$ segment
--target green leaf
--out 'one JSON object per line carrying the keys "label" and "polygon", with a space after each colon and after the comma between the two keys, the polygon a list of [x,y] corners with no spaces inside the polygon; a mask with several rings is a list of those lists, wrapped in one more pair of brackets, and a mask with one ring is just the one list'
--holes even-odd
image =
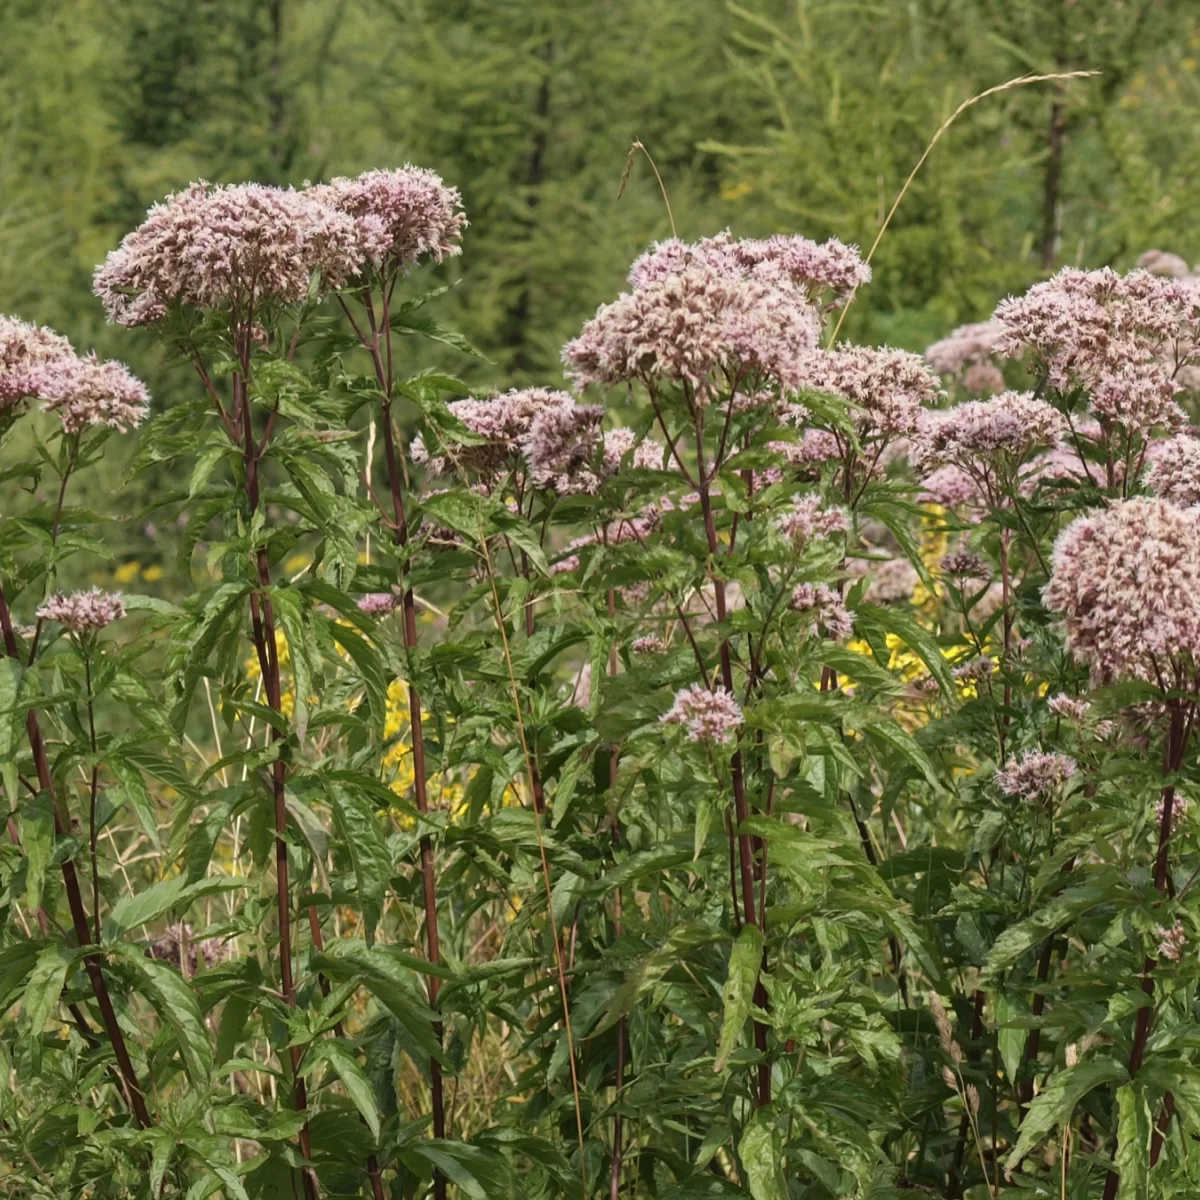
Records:
{"label": "green leaf", "polygon": [[1078,915],[1113,897],[1113,889],[1089,885],[1065,890],[1028,919],[1003,931],[993,945],[981,974],[981,982],[985,984],[1013,965],[1024,953]]}
{"label": "green leaf", "polygon": [[364,919],[368,947],[374,943],[375,931],[381,915],[386,890],[391,871],[391,857],[371,800],[364,792],[353,787],[327,782],[325,789],[333,812],[338,833],[351,858]]}
{"label": "green leaf", "polygon": [[763,935],[757,927],[747,924],[742,929],[734,943],[730,958],[728,975],[722,994],[724,1014],[714,1071],[719,1072],[723,1070],[740,1036],[751,1008],[762,959]]}
{"label": "green leaf", "polygon": [[30,908],[35,910],[41,906],[46,870],[52,858],[54,845],[54,827],[53,798],[49,792],[41,791],[25,800],[21,813],[21,838],[26,860],[27,901]]}
{"label": "green leaf", "polygon": [[246,879],[214,876],[190,884],[183,875],[160,881],[143,891],[124,896],[115,903],[105,922],[104,934],[106,941],[115,941],[124,933],[140,925],[149,923],[164,913],[184,908],[197,899],[210,895],[247,888]]}
{"label": "green leaf", "polygon": [[1005,1171],[1014,1171],[1023,1159],[1055,1126],[1069,1123],[1079,1100],[1096,1087],[1112,1083],[1124,1083],[1128,1078],[1128,1072],[1122,1064],[1110,1059],[1097,1059],[1077,1064],[1053,1076],[1045,1090],[1038,1095],[1031,1105],[1021,1126],[1018,1141],[1005,1163]]}
{"label": "green leaf", "polygon": [[25,986],[22,1006],[28,1025],[28,1034],[35,1059],[40,1057],[41,1037],[47,1022],[61,994],[68,971],[75,958],[75,953],[63,945],[52,945],[41,951]]}
{"label": "green leaf", "polygon": [[893,721],[883,721],[867,725],[861,730],[866,739],[896,751],[922,774],[931,787],[937,791],[941,791],[943,787],[942,783],[932,762],[924,751],[912,737]]}
{"label": "green leaf", "polygon": [[1119,1187],[1116,1200],[1146,1200],[1150,1175],[1149,1162],[1150,1139],[1153,1119],[1142,1090],[1137,1081],[1120,1086],[1116,1093],[1117,1109],[1117,1148],[1114,1158],[1114,1166],[1119,1175]]}
{"label": "green leaf", "polygon": [[738,1151],[746,1172],[750,1193],[754,1200],[788,1200],[788,1190],[782,1171],[782,1155],[773,1115],[768,1108],[758,1112],[743,1133],[739,1142]]}
{"label": "green leaf", "polygon": [[328,1064],[345,1087],[348,1095],[364,1118],[376,1142],[380,1136],[380,1116],[372,1087],[364,1071],[355,1058],[340,1040],[326,1039],[320,1043],[314,1066],[322,1062]]}
{"label": "green leaf", "polygon": [[912,616],[897,609],[863,604],[856,611],[856,622],[860,624],[873,625],[900,638],[906,646],[919,656],[938,683],[945,697],[953,701],[957,694],[950,668],[933,634],[920,625]]}
{"label": "green leaf", "polygon": [[139,990],[145,995],[161,1018],[175,1033],[183,1060],[189,1075],[195,1083],[205,1083],[212,1069],[212,1050],[197,999],[192,989],[176,969],[159,960],[147,957],[136,948],[127,944],[119,944],[109,950],[132,968],[139,981]]}
{"label": "green leaf", "polygon": [[17,762],[21,741],[20,732],[21,716],[17,708],[23,672],[20,660],[5,656],[0,661],[0,774],[10,809],[16,809],[19,800]]}

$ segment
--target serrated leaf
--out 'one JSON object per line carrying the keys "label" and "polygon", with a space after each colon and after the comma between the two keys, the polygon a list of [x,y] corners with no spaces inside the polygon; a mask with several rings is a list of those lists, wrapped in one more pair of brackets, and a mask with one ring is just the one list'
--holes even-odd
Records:
{"label": "serrated leaf", "polygon": [[115,903],[105,922],[104,934],[106,941],[114,941],[127,931],[151,922],[164,913],[187,906],[199,898],[228,891],[243,889],[250,885],[243,878],[212,876],[190,884],[185,876],[176,876],[157,883],[141,892],[123,896]]}
{"label": "serrated leaf", "polygon": [[376,1142],[380,1136],[380,1116],[371,1084],[362,1068],[354,1057],[339,1040],[328,1039],[320,1043],[313,1066],[323,1062],[328,1064],[346,1089],[348,1095],[365,1120]]}
{"label": "serrated leaf", "polygon": [[714,1071],[719,1072],[723,1070],[749,1016],[762,959],[763,935],[756,926],[748,924],[743,927],[734,943],[730,957],[728,974],[722,995],[724,1013]]}
{"label": "serrated leaf", "polygon": [[933,634],[920,625],[912,616],[899,610],[870,605],[859,605],[856,614],[856,622],[870,624],[896,636],[910,649],[920,657],[938,683],[945,698],[953,700],[957,694],[949,666]]}
{"label": "serrated leaf", "polygon": [[75,958],[75,953],[63,945],[53,945],[43,949],[39,954],[25,986],[22,1004],[35,1061],[40,1059],[41,1037],[51,1013],[58,1001],[64,985],[67,973]]}
{"label": "serrated leaf", "polygon": [[353,787],[327,782],[325,788],[333,813],[338,833],[351,858],[364,919],[368,946],[373,945],[376,927],[381,915],[384,898],[391,871],[391,857],[371,801],[365,793]]}
{"label": "serrated leaf", "polygon": [[782,1172],[782,1156],[778,1135],[774,1127],[773,1114],[768,1109],[759,1111],[744,1131],[738,1145],[739,1156],[745,1168],[750,1193],[754,1200],[788,1200],[788,1190]]}
{"label": "serrated leaf", "polygon": [[54,846],[55,828],[52,795],[48,792],[42,791],[26,799],[21,809],[21,832],[22,846],[26,860],[26,885],[28,906],[35,911],[41,906],[46,870],[51,860]]}

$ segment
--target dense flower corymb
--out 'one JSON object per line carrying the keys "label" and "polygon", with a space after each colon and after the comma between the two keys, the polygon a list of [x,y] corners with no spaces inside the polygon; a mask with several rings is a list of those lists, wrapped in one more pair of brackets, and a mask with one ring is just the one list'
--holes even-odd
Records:
{"label": "dense flower corymb", "polygon": [[80,359],[72,355],[50,360],[23,372],[25,394],[40,399],[44,411],[57,413],[67,433],[78,433],[92,426],[106,426],[123,432],[140,424],[148,412],[149,396],[147,389],[123,364],[113,361],[101,361],[94,354]]}
{"label": "dense flower corymb", "polygon": [[998,321],[991,320],[957,327],[946,338],[931,345],[926,349],[924,357],[931,367],[941,375],[957,375],[969,367],[988,364],[1006,327]]}
{"label": "dense flower corymb", "polygon": [[743,720],[742,710],[733,695],[721,688],[710,691],[701,684],[694,684],[677,692],[672,706],[660,719],[661,723],[685,726],[689,741],[709,743],[729,743]]}
{"label": "dense flower corymb", "polygon": [[1033,799],[1047,796],[1073,776],[1077,770],[1077,762],[1068,756],[1055,752],[1027,751],[996,773],[996,781],[999,788],[1007,795]]}
{"label": "dense flower corymb", "polygon": [[10,372],[73,356],[73,350],[69,341],[48,328],[39,326],[11,317],[0,315],[0,382]]}
{"label": "dense flower corymb", "polygon": [[1171,686],[1175,681],[1170,669],[1190,669],[1200,662],[1200,509],[1179,507],[1161,498],[1137,497],[1076,519],[1059,537],[1054,549],[1050,580],[1044,592],[1047,607],[1065,617],[1068,647],[1077,658],[1090,664],[1097,680],[1130,677]]}
{"label": "dense flower corymb", "polygon": [[945,466],[955,466],[971,473],[988,473],[1004,459],[1015,465],[1039,447],[1055,445],[1064,428],[1063,417],[1051,405],[1028,394],[1006,392],[987,400],[962,403],[952,409],[924,414],[912,441],[909,456],[915,470],[923,474]]}
{"label": "dense flower corymb", "polygon": [[371,170],[353,178],[338,177],[327,183],[308,186],[305,194],[357,220],[362,234],[362,257],[377,264],[393,263],[403,271],[411,270],[424,256],[439,261],[461,253],[461,236],[467,224],[458,189],[446,186],[435,172],[406,164],[401,170]]}
{"label": "dense flower corymb", "polygon": [[838,507],[824,508],[819,495],[806,495],[794,498],[791,509],[780,516],[775,523],[777,528],[798,550],[813,537],[826,537],[849,529],[848,515],[844,509]]}
{"label": "dense flower corymb", "polygon": [[358,598],[357,606],[364,614],[372,616],[384,616],[394,611],[400,599],[392,593],[370,593]]}
{"label": "dense flower corymb", "polygon": [[811,628],[824,631],[831,638],[836,640],[848,638],[853,631],[854,615],[846,609],[840,595],[826,584],[801,583],[794,589],[790,602],[790,608],[806,617]]}
{"label": "dense flower corymb", "polygon": [[129,234],[95,271],[94,288],[112,322],[129,327],[157,322],[175,304],[195,309],[235,309],[243,322],[267,304],[304,302],[314,273],[319,272],[325,287],[339,287],[357,272],[368,258],[378,260],[388,249],[388,233],[379,223],[371,239],[364,236],[364,224],[303,192],[255,184],[214,187],[199,181],[150,209],[143,224]]}
{"label": "dense flower corymb", "polygon": [[1200,504],[1200,439],[1188,434],[1182,434],[1155,444],[1157,451],[1146,473],[1145,480],[1147,487],[1158,496],[1184,506]]}
{"label": "dense flower corymb", "polygon": [[94,632],[105,627],[126,614],[121,595],[101,591],[97,586],[89,590],[66,594],[54,594],[36,611],[39,619],[61,623],[74,633],[79,634]]}

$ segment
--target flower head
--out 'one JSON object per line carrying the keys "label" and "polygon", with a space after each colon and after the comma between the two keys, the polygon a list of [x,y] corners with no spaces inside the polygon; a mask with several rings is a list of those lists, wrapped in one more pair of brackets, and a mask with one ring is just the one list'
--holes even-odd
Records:
{"label": "flower head", "polygon": [[1146,486],[1157,496],[1183,506],[1200,504],[1200,439],[1188,434],[1181,434],[1156,444],[1157,452],[1151,461],[1145,477]]}
{"label": "flower head", "polygon": [[911,600],[920,578],[916,570],[907,558],[898,557],[870,564],[873,568],[864,599],[872,605]]}
{"label": "flower head", "polygon": [[360,597],[357,601],[357,606],[364,614],[372,616],[382,616],[393,612],[399,603],[399,598],[391,593],[369,593]]}
{"label": "flower head", "polygon": [[530,476],[537,486],[551,488],[561,493],[594,492],[600,485],[601,479],[592,468],[605,451],[604,438],[600,428],[605,412],[602,406],[571,405],[546,406],[537,413],[519,443],[528,463]]}
{"label": "flower head", "polygon": [[826,537],[849,529],[849,518],[845,510],[837,507],[825,508],[819,495],[811,494],[793,498],[792,508],[776,519],[775,524],[780,533],[791,542],[797,550],[814,537]]}
{"label": "flower head", "polygon": [[846,609],[841,596],[826,584],[801,583],[794,589],[790,603],[791,608],[805,617],[810,628],[814,630],[824,630],[827,636],[835,640],[849,638],[853,631],[854,615]]}
{"label": "flower head", "polygon": [[0,315],[0,385],[8,373],[75,355],[70,342],[50,329],[22,321],[16,318]]}
{"label": "flower head", "polygon": [[1154,932],[1154,936],[1158,941],[1157,953],[1158,957],[1174,962],[1180,961],[1188,939],[1182,920],[1177,919],[1171,927],[1157,926]]}
{"label": "flower head", "polygon": [[445,185],[436,172],[407,165],[398,170],[372,170],[353,178],[338,177],[325,184],[309,185],[305,194],[356,220],[362,236],[362,258],[378,264],[391,262],[407,273],[425,256],[438,261],[461,253],[461,236],[467,225],[458,190]]}
{"label": "flower head", "polygon": [[72,355],[51,359],[23,372],[25,394],[40,400],[44,411],[57,413],[66,432],[74,434],[93,426],[105,426],[125,431],[140,424],[148,412],[149,396],[147,389],[123,364],[115,361],[101,361],[93,354],[83,358]]}
{"label": "flower head", "polygon": [[639,655],[650,655],[662,652],[666,648],[663,642],[657,635],[643,635],[634,639],[631,645],[632,653]]}
{"label": "flower head", "polygon": [[990,567],[982,557],[970,551],[959,549],[948,553],[942,558],[940,566],[943,573],[957,580],[974,579],[987,582],[991,575]]}
{"label": "flower head", "polygon": [[199,181],[151,208],[143,224],[129,234],[95,271],[94,287],[111,322],[131,327],[157,322],[175,305],[202,310],[236,309],[243,321],[269,304],[299,304],[306,299],[313,276],[319,272],[324,286],[337,288],[358,272],[367,258],[377,259],[387,248],[386,229],[377,226],[374,241],[364,244],[363,223],[304,192],[252,183],[215,187]]}
{"label": "flower head", "polygon": [[686,726],[688,740],[712,744],[727,743],[733,739],[743,720],[742,710],[732,694],[720,688],[711,691],[698,682],[677,692],[672,707],[659,718],[662,723]]}
{"label": "flower head", "polygon": [[1056,445],[1064,426],[1061,414],[1049,404],[1030,395],[1009,391],[985,401],[968,401],[948,410],[925,413],[914,435],[910,449],[910,459],[918,473],[927,474],[940,467],[955,466],[973,475],[989,475],[1004,463],[1015,468],[1037,448]]}
{"label": "flower head", "polygon": [[1000,321],[991,320],[984,322],[964,325],[955,329],[946,338],[931,345],[926,349],[924,357],[934,371],[942,375],[957,376],[964,373],[966,368],[989,364],[998,341],[1006,328]]}
{"label": "flower head", "polygon": [[1092,707],[1090,702],[1064,694],[1058,694],[1048,700],[1048,710],[1056,716],[1065,718],[1074,721],[1083,721]]}
{"label": "flower head", "polygon": [[1181,669],[1200,664],[1200,510],[1180,507],[1159,498],[1137,497],[1075,519],[1059,536],[1054,549],[1050,581],[1045,590],[1046,606],[1065,618],[1068,647],[1078,660],[1088,662],[1098,681],[1127,677],[1169,684],[1171,666]]}
{"label": "flower head", "polygon": [[1077,771],[1077,762],[1068,756],[1055,752],[1045,753],[1031,750],[1025,752],[996,773],[996,781],[1001,791],[1008,795],[1031,799],[1048,796],[1058,787],[1072,777]]}
{"label": "flower head", "polygon": [[89,590],[67,594],[57,593],[49,597],[37,613],[38,619],[58,622],[75,634],[86,634],[103,628],[126,614],[121,595],[101,591],[97,586]]}

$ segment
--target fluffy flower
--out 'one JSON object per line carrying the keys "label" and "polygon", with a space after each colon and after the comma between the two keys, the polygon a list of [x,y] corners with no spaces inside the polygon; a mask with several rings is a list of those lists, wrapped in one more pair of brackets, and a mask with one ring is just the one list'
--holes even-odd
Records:
{"label": "fluffy flower", "polygon": [[1146,486],[1157,496],[1183,506],[1200,504],[1200,439],[1188,434],[1182,434],[1156,444],[1157,452],[1150,464],[1145,477]]}
{"label": "fluffy flower", "polygon": [[948,553],[942,558],[940,566],[944,574],[959,580],[973,579],[987,581],[991,574],[989,566],[981,556],[967,550],[959,549]]}
{"label": "fluffy flower", "polygon": [[966,683],[976,683],[989,678],[996,671],[996,664],[989,658],[980,655],[952,669],[952,675],[955,680]]}
{"label": "fluffy flower", "polygon": [[594,492],[600,483],[600,478],[591,468],[604,452],[604,443],[600,428],[604,415],[603,407],[571,404],[545,407],[538,412],[519,442],[528,464],[530,477],[537,486],[551,488],[562,493]]}
{"label": "fluffy flower", "polygon": [[632,653],[639,655],[650,655],[659,653],[666,648],[663,642],[657,635],[643,635],[634,639],[631,645]]}
{"label": "fluffy flower", "polygon": [[938,504],[946,508],[954,508],[965,505],[978,503],[982,498],[979,485],[968,473],[958,466],[944,466],[933,471],[922,480],[922,489],[919,498],[922,502]]}
{"label": "fluffy flower", "polygon": [[994,394],[1003,391],[1005,387],[1005,381],[1002,371],[992,363],[979,363],[967,368],[963,376],[963,386],[969,393],[984,395]]}
{"label": "fluffy flower", "polygon": [[714,744],[731,742],[743,720],[742,710],[732,694],[721,688],[711,691],[698,683],[677,691],[672,707],[659,718],[662,723],[686,726],[688,741]]}
{"label": "fluffy flower", "polygon": [[353,178],[338,177],[325,184],[312,185],[306,191],[309,196],[354,219],[360,230],[363,258],[379,265],[383,260],[408,272],[425,256],[438,261],[461,253],[461,238],[467,223],[458,190],[447,186],[435,172],[406,164],[401,170],[371,170]]}
{"label": "fluffy flower", "polygon": [[312,277],[319,272],[324,286],[337,288],[358,272],[367,257],[376,260],[387,250],[387,230],[378,225],[373,240],[365,240],[363,223],[306,193],[252,183],[217,187],[199,181],[150,209],[142,225],[128,235],[95,272],[94,287],[111,322],[135,327],[160,320],[174,304],[202,310],[236,308],[243,321],[267,305],[301,303],[307,298]]}
{"label": "fluffy flower", "polygon": [[1048,700],[1048,709],[1053,715],[1075,721],[1083,721],[1091,708],[1091,702],[1064,694],[1058,694]]}
{"label": "fluffy flower", "polygon": [[[458,441],[447,435],[448,449],[455,464],[473,472],[487,474],[504,468],[517,458],[536,418],[551,409],[573,409],[576,402],[568,393],[544,388],[532,388],[498,393],[486,398],[466,398],[450,402],[449,412],[480,441],[470,443]],[[426,466],[434,474],[442,473],[447,468],[447,455],[430,456],[420,435],[411,444],[410,450],[414,463]]]}
{"label": "fluffy flower", "polygon": [[773,441],[767,444],[769,449],[781,455],[788,465],[797,467],[817,465],[841,457],[841,448],[835,435],[825,430],[807,429],[799,442],[783,441]]}
{"label": "fluffy flower", "polygon": [[911,600],[919,579],[918,573],[906,558],[891,558],[875,565],[864,598],[869,604],[884,604],[899,601]]}
{"label": "fluffy flower", "polygon": [[1016,466],[1039,447],[1056,444],[1064,427],[1062,415],[1049,404],[1030,395],[1009,391],[985,401],[970,401],[946,410],[924,414],[912,439],[909,456],[915,470],[925,475],[940,467],[956,466],[973,475],[989,475],[999,465]]}
{"label": "fluffy flower", "polygon": [[846,609],[841,596],[826,584],[801,583],[794,589],[789,606],[806,617],[810,628],[817,630],[823,629],[830,638],[838,640],[850,637],[853,631],[853,614]]}
{"label": "fluffy flower", "polygon": [[800,354],[816,345],[819,331],[815,309],[798,289],[760,281],[746,272],[736,275],[702,260],[691,261],[678,272],[655,278],[602,307],[562,352],[568,375],[579,388],[595,383],[607,386],[633,381],[689,385],[700,403],[709,403],[716,389],[737,377],[740,386],[757,391],[765,384],[789,391],[798,385]]}
{"label": "fluffy flower", "polygon": [[996,781],[1001,791],[1008,795],[1032,799],[1047,796],[1077,772],[1077,762],[1068,756],[1055,752],[1027,751],[996,773]]}
{"label": "fluffy flower", "polygon": [[1050,580],[1044,592],[1047,607],[1065,618],[1068,647],[1077,659],[1089,663],[1095,678],[1103,682],[1122,676],[1171,684],[1170,666],[1186,670],[1200,662],[1200,510],[1180,507],[1159,498],[1137,497],[1078,518],[1061,533],[1054,548]]}
{"label": "fluffy flower", "polygon": [[73,356],[74,352],[68,340],[49,329],[25,322],[13,317],[0,315],[0,387],[8,373]]}
{"label": "fluffy flower", "polygon": [[89,590],[66,594],[58,593],[50,596],[37,613],[38,619],[58,622],[76,634],[90,633],[103,628],[126,615],[121,595],[101,591],[97,586]]}
{"label": "fluffy flower", "polygon": [[835,533],[844,532],[849,529],[849,519],[845,510],[837,507],[824,508],[820,496],[811,494],[794,498],[791,509],[776,519],[775,524],[780,533],[791,542],[797,550],[814,537],[827,537]]}
{"label": "fluffy flower", "polygon": [[814,350],[803,356],[800,362],[799,387],[838,396],[850,403],[861,437],[891,438],[907,436],[915,430],[923,407],[935,401],[941,395],[939,381],[919,356],[896,349],[843,345],[831,350]]}
{"label": "fluffy flower", "polygon": [[393,612],[399,603],[399,598],[391,593],[370,593],[360,597],[357,601],[357,606],[364,614],[372,616],[382,616]]}
{"label": "fluffy flower", "polygon": [[955,376],[962,374],[966,368],[989,363],[997,343],[1006,328],[1000,321],[991,320],[984,322],[963,325],[952,331],[948,337],[929,346],[923,355],[931,368],[939,374]]}
{"label": "fluffy flower", "polygon": [[21,372],[25,395],[39,399],[45,412],[57,412],[66,431],[73,434],[98,425],[125,431],[141,423],[148,411],[149,395],[146,388],[123,364],[113,361],[101,361],[94,354],[82,359],[71,355],[51,359]]}
{"label": "fluffy flower", "polygon": [[1135,264],[1136,268],[1154,275],[1185,279],[1189,277],[1191,273],[1186,261],[1178,255],[1156,249],[1152,249],[1141,254]]}

